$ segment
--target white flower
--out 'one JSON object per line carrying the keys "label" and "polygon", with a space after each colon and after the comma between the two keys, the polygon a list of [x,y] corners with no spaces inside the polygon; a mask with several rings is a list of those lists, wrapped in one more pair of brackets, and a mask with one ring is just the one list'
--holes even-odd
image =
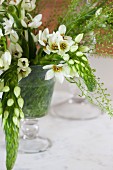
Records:
{"label": "white flower", "polygon": [[63,40],[58,43],[59,51],[60,56],[61,55],[69,51],[70,50],[70,46],[68,42],[69,41]]}
{"label": "white flower", "polygon": [[36,7],[36,3],[35,5],[36,1],[37,0],[23,0],[22,4],[22,8],[26,9],[25,10],[30,12],[31,11]]}
{"label": "white flower", "polygon": [[19,37],[16,31],[12,31],[10,35],[10,40],[15,43],[19,40]]}
{"label": "white flower", "polygon": [[18,77],[18,81],[19,81],[23,78],[27,77],[31,72],[31,68],[29,67],[23,69],[19,67],[20,68],[17,68]]}
{"label": "white flower", "polygon": [[17,64],[20,68],[25,69],[29,66],[29,62],[27,58],[21,58],[19,59],[18,60],[18,64]]}
{"label": "white flower", "polygon": [[0,40],[3,35],[2,30],[2,29],[0,27]]}
{"label": "white flower", "polygon": [[53,34],[49,35],[48,43],[47,47],[46,47],[48,51],[55,53],[58,53],[59,49],[59,42],[63,40],[62,36],[58,33],[60,32],[55,32],[57,33],[53,32]]}
{"label": "white flower", "polygon": [[20,0],[10,0],[9,4],[13,5],[17,5],[22,1]]}
{"label": "white flower", "polygon": [[7,70],[8,69],[10,64],[11,64],[11,55],[9,51],[5,51],[1,56],[1,58],[3,62],[4,71],[5,70]]}
{"label": "white flower", "polygon": [[2,19],[4,20],[3,24],[5,31],[5,35],[7,35],[11,33],[12,32],[12,28],[14,23],[14,20],[12,16],[10,16],[10,19],[4,18]]}
{"label": "white flower", "polygon": [[77,35],[75,39],[76,44],[77,43],[80,43],[83,37],[83,33],[78,35]]}
{"label": "white flower", "polygon": [[43,33],[42,30],[39,30],[39,35],[38,39],[39,43],[43,46],[46,46],[47,45],[47,41],[49,36],[49,29],[48,28],[44,29]]}
{"label": "white flower", "polygon": [[2,5],[2,3],[6,0],[0,0],[0,5]]}
{"label": "white flower", "polygon": [[49,80],[53,78],[54,76],[56,79],[57,80],[61,83],[63,83],[65,77],[70,77],[70,69],[68,65],[67,64],[63,65],[64,64],[60,64],[58,65],[47,65],[42,68],[45,69],[49,69],[46,74],[45,76],[45,80]]}
{"label": "white flower", "polygon": [[22,53],[23,51],[21,47],[18,43],[14,44],[15,43],[10,43],[9,50],[12,56],[16,58],[20,58],[22,55]]}
{"label": "white flower", "polygon": [[37,28],[42,24],[41,20],[42,18],[42,14],[38,14],[38,15],[34,17],[30,23],[29,22],[28,27],[33,28]]}

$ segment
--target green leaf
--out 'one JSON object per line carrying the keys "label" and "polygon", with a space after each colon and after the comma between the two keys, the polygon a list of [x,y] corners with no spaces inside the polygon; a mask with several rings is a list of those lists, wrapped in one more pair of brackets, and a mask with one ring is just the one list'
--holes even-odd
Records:
{"label": "green leaf", "polygon": [[29,53],[29,59],[31,60],[35,59],[36,55],[36,43],[35,43],[31,34],[30,30],[28,30],[28,39]]}

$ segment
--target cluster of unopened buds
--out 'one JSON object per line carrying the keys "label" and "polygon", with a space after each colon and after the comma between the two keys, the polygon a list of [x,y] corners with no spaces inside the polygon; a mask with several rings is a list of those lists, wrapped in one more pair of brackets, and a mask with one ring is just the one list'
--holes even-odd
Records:
{"label": "cluster of unopened buds", "polygon": [[[21,90],[19,86],[15,86],[13,92],[12,97],[8,97],[7,99],[6,106],[7,104],[6,108],[13,108],[14,112],[13,121],[15,125],[19,127],[20,126],[19,119],[25,118],[24,117],[24,113],[23,115],[22,109],[24,104],[24,100],[23,99],[20,95]],[[7,110],[3,110],[2,103],[0,100],[0,115],[3,115],[3,126],[4,126],[9,115],[10,114],[8,110],[6,109]],[[1,82],[0,81],[1,88],[0,86],[0,91],[6,93],[10,91],[10,90],[9,86],[4,86],[4,81],[2,80],[0,80]],[[17,104],[18,105],[14,107],[13,105],[15,104],[15,100]]]}

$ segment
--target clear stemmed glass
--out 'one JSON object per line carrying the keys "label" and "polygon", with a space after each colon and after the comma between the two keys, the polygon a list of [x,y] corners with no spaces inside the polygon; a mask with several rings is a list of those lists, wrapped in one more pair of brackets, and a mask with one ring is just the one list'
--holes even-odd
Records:
{"label": "clear stemmed glass", "polygon": [[49,80],[45,80],[45,76],[46,72],[47,71],[43,70],[41,66],[32,66],[32,71],[29,76],[25,78],[20,81],[19,85],[21,88],[22,93],[21,91],[22,96],[24,99],[24,106],[23,111],[25,115],[25,117],[21,122],[21,129],[22,133],[20,141],[20,146],[19,150],[22,152],[27,153],[34,153],[41,152],[47,150],[47,148],[51,146],[51,143],[49,139],[42,137],[39,136],[39,132],[38,119],[41,117],[46,115],[48,111],[50,104],[53,91],[54,87],[54,79]]}
{"label": "clear stemmed glass", "polygon": [[67,89],[68,87],[68,91],[69,89],[71,94],[70,98],[64,101],[53,106],[51,110],[52,115],[62,118],[72,120],[87,120],[97,118],[101,113],[100,109],[95,105],[88,102],[84,96],[82,97],[78,96],[80,95],[80,91],[76,85],[74,84],[69,83]]}

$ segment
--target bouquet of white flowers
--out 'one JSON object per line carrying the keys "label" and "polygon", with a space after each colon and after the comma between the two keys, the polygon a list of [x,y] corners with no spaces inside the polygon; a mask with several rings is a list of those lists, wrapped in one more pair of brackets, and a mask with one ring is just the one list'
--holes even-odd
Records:
{"label": "bouquet of white flowers", "polygon": [[[2,72],[0,76],[0,91],[3,92],[2,98],[0,102],[0,114],[2,118],[2,122],[5,133],[6,141],[6,149],[7,153],[6,164],[7,170],[11,170],[13,168],[16,158],[18,149],[19,141],[19,136],[20,120],[25,117],[22,109],[24,105],[24,101],[22,97],[21,90],[18,83],[23,78],[27,77],[32,72],[31,65],[41,65],[44,69],[48,69],[45,77],[45,81],[50,79],[54,77],[61,83],[63,83],[65,77],[69,82],[74,83],[78,86],[84,95],[92,102],[99,106],[105,111],[112,115],[113,110],[110,104],[110,100],[108,98],[108,94],[105,93],[105,89],[100,86],[103,84],[100,84],[94,74],[94,70],[90,66],[86,54],[91,49],[83,44],[84,33],[73,36],[73,38],[66,33],[66,26],[63,24],[59,26],[56,32],[50,33],[48,28],[43,29],[45,30],[40,30],[39,26],[40,27],[42,23],[42,14],[39,14],[34,17],[31,15],[31,11],[35,10],[36,4],[35,0],[12,0],[8,1],[2,0],[0,2],[0,68]],[[82,79],[86,87],[81,83],[81,79]],[[78,81],[76,81],[75,77],[78,77]],[[39,29],[38,33],[36,33],[37,28]]]}

